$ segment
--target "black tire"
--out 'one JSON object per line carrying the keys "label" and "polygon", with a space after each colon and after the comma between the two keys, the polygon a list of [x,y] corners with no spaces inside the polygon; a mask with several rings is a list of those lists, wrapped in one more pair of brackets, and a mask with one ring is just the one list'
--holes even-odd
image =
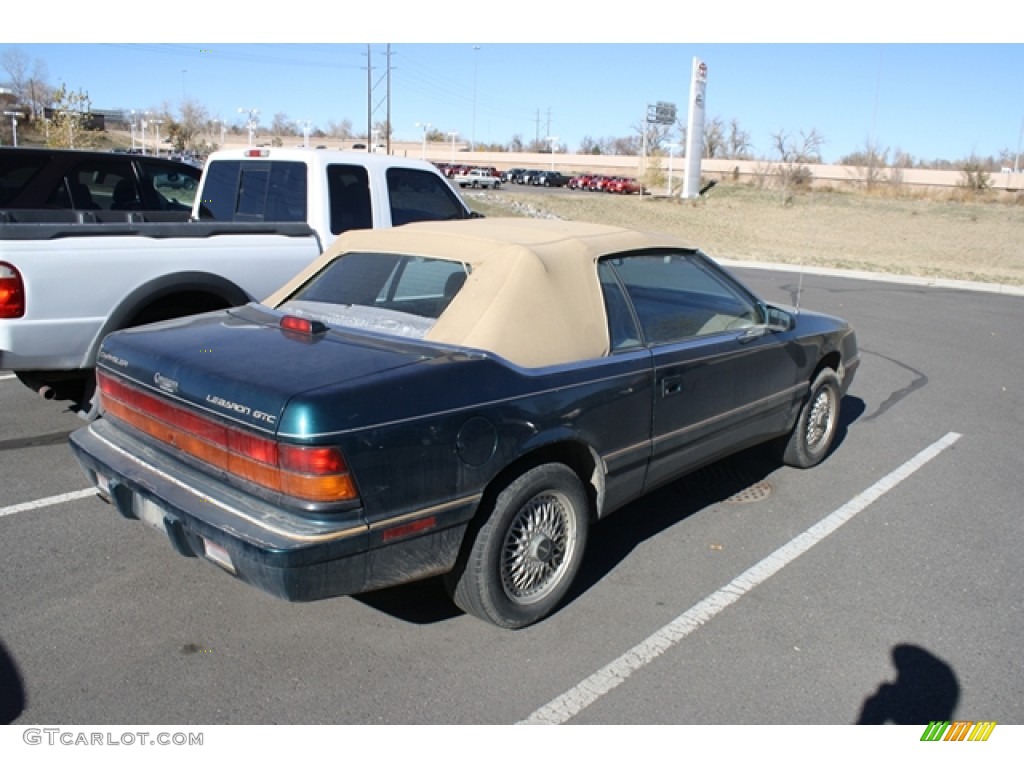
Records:
{"label": "black tire", "polygon": [[841,391],[839,380],[834,370],[825,367],[815,378],[792,431],[784,443],[781,460],[788,465],[801,468],[814,467],[826,457],[832,445],[838,428]]}
{"label": "black tire", "polygon": [[483,524],[469,543],[465,562],[449,575],[448,584],[452,599],[465,612],[503,628],[518,629],[534,623],[551,613],[561,602],[579,570],[586,544],[589,518],[587,496],[579,477],[564,464],[550,463],[532,468],[508,484],[498,495]]}

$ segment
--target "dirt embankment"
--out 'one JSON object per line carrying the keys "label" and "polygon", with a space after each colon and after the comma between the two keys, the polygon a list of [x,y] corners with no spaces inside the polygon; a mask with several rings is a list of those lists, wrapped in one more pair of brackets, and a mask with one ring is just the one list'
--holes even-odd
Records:
{"label": "dirt embankment", "polygon": [[584,192],[546,195],[524,194],[509,188],[480,200],[489,215],[500,215],[511,209],[503,201],[514,201],[565,218],[606,223],[678,234],[717,258],[813,265],[940,278],[1024,285],[1024,204],[902,197],[879,197],[861,193],[815,192],[786,196],[777,191],[720,185],[703,198],[693,201],[628,197]]}

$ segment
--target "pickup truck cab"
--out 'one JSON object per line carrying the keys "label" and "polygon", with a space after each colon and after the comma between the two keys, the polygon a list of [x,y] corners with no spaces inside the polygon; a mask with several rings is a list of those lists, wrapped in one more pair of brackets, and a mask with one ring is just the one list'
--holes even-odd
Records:
{"label": "pickup truck cab", "polygon": [[473,168],[463,173],[458,173],[453,176],[453,181],[461,187],[486,188],[490,188],[494,189],[500,187],[501,183],[501,179],[493,174],[488,169],[478,168]]}
{"label": "pickup truck cab", "polygon": [[168,220],[166,211],[0,210],[0,370],[14,371],[23,383],[51,399],[68,399],[84,416],[93,417],[93,370],[101,339],[114,330],[239,305],[266,297],[325,250],[339,234],[348,230],[391,227],[415,221],[461,219],[474,216],[444,177],[430,163],[380,154],[289,148],[254,148],[216,152],[207,159],[188,221]]}

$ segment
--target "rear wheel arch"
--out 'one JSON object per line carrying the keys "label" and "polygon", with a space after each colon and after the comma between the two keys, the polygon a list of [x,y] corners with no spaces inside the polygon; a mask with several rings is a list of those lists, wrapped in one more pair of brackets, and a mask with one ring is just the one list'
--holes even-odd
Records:
{"label": "rear wheel arch", "polygon": [[520,476],[536,466],[549,463],[563,464],[573,471],[583,484],[587,492],[589,503],[589,513],[592,520],[599,518],[604,496],[604,464],[592,447],[578,440],[564,439],[533,448],[520,456],[506,466],[488,483],[480,507],[484,507],[487,500],[492,501],[501,490]]}
{"label": "rear wheel arch", "polygon": [[94,368],[100,345],[106,336],[116,331],[147,323],[240,305],[249,301],[250,297],[239,287],[222,276],[206,273],[189,272],[163,276],[138,287],[127,295],[108,317],[102,328],[93,339],[84,361],[80,386],[71,398],[80,417],[90,421],[100,415],[95,390]]}
{"label": "rear wheel arch", "polygon": [[111,313],[92,343],[87,360],[88,367],[94,365],[100,344],[105,337],[112,332],[160,320],[175,318],[247,303],[251,298],[244,290],[226,278],[210,273],[188,272],[162,276],[137,287],[126,296]]}

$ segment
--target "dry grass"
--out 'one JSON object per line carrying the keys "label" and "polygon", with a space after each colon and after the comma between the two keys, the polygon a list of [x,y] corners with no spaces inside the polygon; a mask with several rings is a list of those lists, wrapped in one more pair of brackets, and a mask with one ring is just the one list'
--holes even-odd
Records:
{"label": "dry grass", "polygon": [[489,216],[547,213],[563,218],[606,223],[677,234],[717,258],[813,265],[942,278],[1024,285],[1024,205],[988,202],[982,198],[947,193],[939,197],[900,197],[840,192],[807,192],[785,198],[777,191],[720,185],[696,202],[584,193],[542,195],[523,193],[507,187],[495,194],[465,195],[471,206]]}

